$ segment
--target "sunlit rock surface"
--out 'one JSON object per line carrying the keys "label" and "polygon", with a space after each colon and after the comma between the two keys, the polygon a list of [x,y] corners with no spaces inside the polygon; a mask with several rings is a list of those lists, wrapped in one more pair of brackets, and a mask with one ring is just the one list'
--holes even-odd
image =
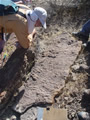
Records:
{"label": "sunlit rock surface", "polygon": [[[20,113],[24,112],[27,108],[32,106],[33,105],[38,105],[41,103],[43,104],[48,103],[52,103],[53,101],[53,97],[55,93],[64,87],[66,78],[67,78],[69,73],[70,67],[72,65],[76,58],[81,47],[81,43],[80,41],[76,41],[70,34],[66,32],[63,32],[58,35],[59,36],[54,36],[48,39],[43,39],[45,40],[40,41],[39,52],[41,54],[38,54],[35,64],[35,65],[32,70],[28,81],[24,84],[24,90],[22,96],[21,95],[20,99],[18,95],[16,105],[13,106],[13,109]],[[23,91],[19,92],[22,93],[22,92]]]}

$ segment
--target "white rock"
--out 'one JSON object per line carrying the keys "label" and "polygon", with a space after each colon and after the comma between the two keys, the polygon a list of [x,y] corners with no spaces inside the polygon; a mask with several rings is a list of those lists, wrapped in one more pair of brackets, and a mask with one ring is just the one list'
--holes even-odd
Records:
{"label": "white rock", "polygon": [[6,120],[11,120],[8,118],[6,118]]}
{"label": "white rock", "polygon": [[12,115],[10,120],[17,120],[16,116],[14,115]]}

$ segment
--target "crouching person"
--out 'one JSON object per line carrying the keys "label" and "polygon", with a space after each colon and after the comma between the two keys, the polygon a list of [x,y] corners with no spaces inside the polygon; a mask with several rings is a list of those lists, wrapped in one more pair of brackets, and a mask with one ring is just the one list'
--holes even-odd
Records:
{"label": "crouching person", "polygon": [[47,14],[46,10],[40,7],[36,7],[34,10],[30,10],[27,6],[23,5],[19,5],[19,9],[17,13],[3,16],[0,16],[0,28],[3,28],[3,31],[7,33],[11,33],[14,32],[16,36],[21,47],[25,48],[25,49],[29,48],[33,39],[33,38],[35,35],[36,34],[35,27],[38,27],[43,26],[46,30],[46,22]]}

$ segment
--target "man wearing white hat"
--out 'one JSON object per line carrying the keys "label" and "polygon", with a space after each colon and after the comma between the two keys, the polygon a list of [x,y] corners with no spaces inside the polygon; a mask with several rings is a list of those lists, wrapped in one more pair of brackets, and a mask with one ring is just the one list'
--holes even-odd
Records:
{"label": "man wearing white hat", "polygon": [[[46,22],[47,14],[46,10],[40,7],[36,7],[34,10],[30,10],[27,6],[23,5],[19,5],[19,10],[16,14],[12,14],[4,16],[0,16],[0,29],[1,31],[3,27],[3,31],[9,33],[15,32],[13,33],[15,33],[20,45],[21,45],[21,47],[25,48],[29,48],[29,47],[31,44],[33,37],[35,33],[35,27],[38,27],[43,26],[46,30]],[[2,40],[3,39],[0,39],[0,43]],[[2,48],[0,48],[0,49],[4,49]]]}

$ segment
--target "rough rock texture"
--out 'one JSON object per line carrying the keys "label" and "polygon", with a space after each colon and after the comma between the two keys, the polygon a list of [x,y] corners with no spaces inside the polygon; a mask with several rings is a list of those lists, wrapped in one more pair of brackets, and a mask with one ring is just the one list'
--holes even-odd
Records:
{"label": "rough rock texture", "polygon": [[14,106],[14,110],[21,113],[25,111],[28,107],[30,107],[35,104],[46,103],[53,103],[53,97],[56,93],[56,92],[61,90],[64,87],[66,78],[67,78],[69,73],[70,67],[72,65],[76,58],[81,47],[81,42],[78,41],[78,42],[66,32],[62,32],[64,33],[61,33],[57,36],[52,37],[52,39],[45,39],[41,41],[40,42],[40,53],[37,57],[35,64],[35,65],[32,70],[29,79],[25,85],[24,86],[24,91],[21,98],[17,100],[17,104],[18,105]]}
{"label": "rough rock texture", "polygon": [[22,115],[21,115],[20,119],[23,120],[35,120],[37,118],[38,114],[38,108],[37,107],[34,107],[30,108],[27,112]]}

